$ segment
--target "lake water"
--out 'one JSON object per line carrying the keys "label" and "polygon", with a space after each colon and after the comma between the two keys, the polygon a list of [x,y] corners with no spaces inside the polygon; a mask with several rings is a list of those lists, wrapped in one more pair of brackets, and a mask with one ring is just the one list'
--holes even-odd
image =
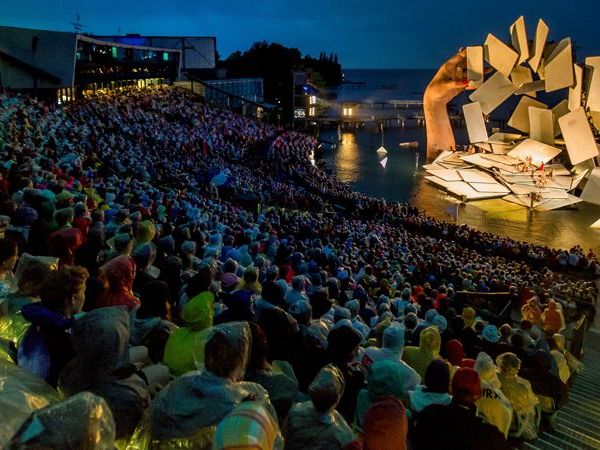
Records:
{"label": "lake water", "polygon": [[[326,141],[336,141],[340,136],[341,142],[337,148],[324,150],[323,157],[341,181],[348,183],[357,191],[391,201],[409,201],[432,216],[446,220],[461,223],[486,231],[520,240],[547,245],[557,248],[571,247],[578,244],[587,249],[591,248],[600,255],[600,230],[588,227],[600,218],[600,207],[582,202],[576,208],[543,212],[534,210],[530,214],[526,209],[498,199],[472,202],[461,204],[455,197],[447,195],[424,179],[422,166],[425,162],[425,131],[423,127],[408,126],[404,128],[387,128],[383,135],[385,147],[388,151],[388,160],[385,169],[380,164],[376,150],[381,144],[382,135],[376,126],[339,133],[335,130],[322,130],[321,137]],[[346,79],[367,82],[367,87],[360,89],[341,87],[337,89],[338,100],[354,100],[419,99],[434,71],[415,70],[345,70]],[[467,143],[466,130],[458,128],[455,132],[457,143]],[[398,147],[400,142],[419,141],[419,148]]]}

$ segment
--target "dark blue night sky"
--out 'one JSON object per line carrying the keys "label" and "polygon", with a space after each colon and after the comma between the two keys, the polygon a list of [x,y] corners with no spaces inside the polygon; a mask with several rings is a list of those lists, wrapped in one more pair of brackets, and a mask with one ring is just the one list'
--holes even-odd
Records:
{"label": "dark blue night sky", "polygon": [[529,37],[533,36],[538,17],[543,18],[550,27],[550,38],[556,39],[569,36],[575,40],[578,47],[578,58],[589,55],[600,55],[600,0],[546,0],[468,1],[408,0],[346,0],[340,1],[318,0],[291,1],[275,0],[252,1],[232,0],[195,1],[169,0],[105,0],[94,2],[63,0],[52,2],[45,0],[2,0],[0,4],[0,24],[65,31],[72,30],[72,23],[78,11],[85,31],[97,34],[133,33],[159,35],[216,35],[219,54],[224,58],[234,51],[247,49],[254,41],[267,40],[298,48],[304,53],[318,55],[320,51],[337,52],[344,68],[435,68],[462,45],[482,44],[488,31],[507,41],[509,25],[520,15],[525,15]]}

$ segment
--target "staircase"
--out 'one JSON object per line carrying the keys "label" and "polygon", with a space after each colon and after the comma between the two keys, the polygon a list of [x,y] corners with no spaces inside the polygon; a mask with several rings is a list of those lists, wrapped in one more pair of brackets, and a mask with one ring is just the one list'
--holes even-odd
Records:
{"label": "staircase", "polygon": [[567,403],[557,412],[556,429],[542,432],[536,441],[523,443],[521,448],[527,450],[600,450],[600,351],[591,349],[600,349],[597,344],[600,339],[600,335],[589,331],[585,340],[585,351],[583,359],[584,366],[582,371],[576,378],[569,390],[569,397]]}

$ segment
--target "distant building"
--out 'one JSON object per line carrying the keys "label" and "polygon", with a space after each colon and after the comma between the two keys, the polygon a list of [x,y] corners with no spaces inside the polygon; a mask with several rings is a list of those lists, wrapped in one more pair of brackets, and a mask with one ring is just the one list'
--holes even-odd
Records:
{"label": "distant building", "polygon": [[32,91],[38,96],[56,99],[60,102],[69,101],[81,96],[85,92],[134,84],[143,85],[176,80],[180,75],[181,49],[165,48],[114,42],[72,32],[61,32],[1,26],[0,31],[0,87],[8,89]]}
{"label": "distant building", "polygon": [[216,37],[207,36],[203,37],[195,36],[144,36],[137,34],[129,34],[122,36],[95,36],[96,38],[125,45],[149,47],[157,47],[181,51],[181,58],[180,71],[187,72],[193,73],[210,69],[215,69],[217,56],[216,43]]}

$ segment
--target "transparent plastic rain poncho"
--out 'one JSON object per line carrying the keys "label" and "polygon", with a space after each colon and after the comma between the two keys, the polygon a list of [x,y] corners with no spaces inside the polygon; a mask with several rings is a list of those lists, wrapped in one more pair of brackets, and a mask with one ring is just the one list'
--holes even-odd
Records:
{"label": "transparent plastic rain poncho", "polygon": [[66,400],[35,412],[12,441],[11,449],[35,449],[88,450],[113,450],[115,446],[115,423],[111,412],[105,401],[100,397],[88,392],[82,392]]}
{"label": "transparent plastic rain poncho", "polygon": [[8,448],[8,444],[12,438],[29,418],[33,412],[59,401],[58,393],[41,379],[30,374],[22,368],[0,358],[0,449]]}
{"label": "transparent plastic rain poncho", "polygon": [[339,412],[334,409],[342,396],[344,389],[343,374],[335,367],[330,365],[321,369],[309,387],[309,393],[311,400],[294,405],[290,411],[284,429],[285,446],[286,450],[306,450],[329,449],[333,450],[340,449],[354,440],[355,436],[348,424]]}
{"label": "transparent plastic rain poncho", "polygon": [[[20,311],[23,305],[32,302],[31,298],[12,293],[5,299],[0,300],[0,353],[5,353],[12,360],[16,359],[15,352],[9,347],[12,345],[17,348],[31,323],[24,319]],[[25,268],[34,261],[44,264],[51,270],[57,270],[59,259],[54,257],[34,256],[24,253],[20,258],[15,271],[14,283],[17,284],[20,279]]]}
{"label": "transparent plastic rain poncho", "polygon": [[132,450],[145,449],[210,449],[216,428],[220,421],[244,400],[253,399],[263,404],[276,420],[276,415],[269,401],[267,392],[258,384],[241,381],[247,365],[251,343],[251,330],[246,322],[233,322],[213,327],[206,340],[205,357],[206,370],[190,372],[176,379],[163,389],[155,398],[142,422],[135,432],[127,448]]}

